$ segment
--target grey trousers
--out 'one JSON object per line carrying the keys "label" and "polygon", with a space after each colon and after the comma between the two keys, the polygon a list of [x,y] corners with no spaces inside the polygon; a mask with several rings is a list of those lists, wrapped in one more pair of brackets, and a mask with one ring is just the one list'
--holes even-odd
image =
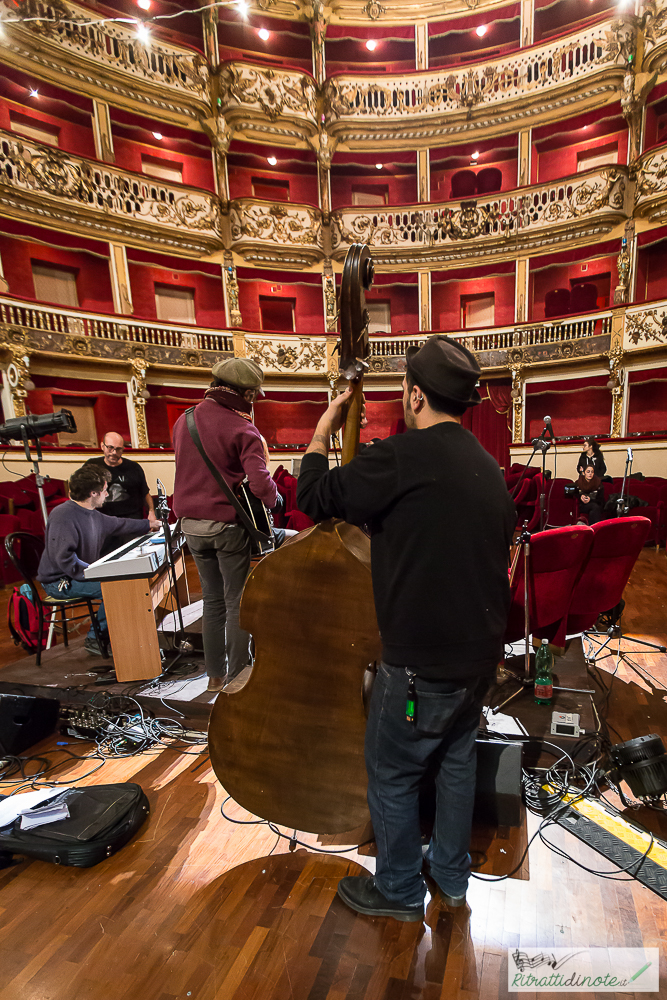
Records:
{"label": "grey trousers", "polygon": [[233,678],[250,663],[250,634],[239,627],[239,609],[242,592],[250,568],[250,541],[246,530],[239,524],[228,524],[216,535],[197,535],[186,532],[185,536],[200,577],[203,599],[203,641],[206,669],[209,676]]}

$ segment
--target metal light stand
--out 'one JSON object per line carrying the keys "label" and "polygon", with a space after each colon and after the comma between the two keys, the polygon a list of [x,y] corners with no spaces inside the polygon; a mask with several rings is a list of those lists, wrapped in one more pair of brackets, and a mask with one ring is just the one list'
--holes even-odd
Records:
{"label": "metal light stand", "polygon": [[629,511],[629,506],[626,505],[625,498],[625,491],[626,483],[633,460],[632,448],[628,447],[623,479],[621,493],[616,502],[617,517],[621,517]]}
{"label": "metal light stand", "polygon": [[168,564],[175,596],[179,628],[178,633],[183,637],[179,646],[180,653],[192,652],[192,646],[185,638],[185,634],[181,603],[178,588],[178,581],[172,549],[172,534],[168,519],[171,512],[167,502],[166,492],[162,483],[158,478],[157,482],[158,492],[157,501],[155,505],[156,518],[161,521],[165,539],[165,553]]}
{"label": "metal light stand", "polygon": [[[531,676],[529,636],[530,632],[529,578],[530,562],[530,547],[531,535],[527,529],[527,521],[517,541],[523,546],[524,560],[524,638],[525,642],[524,665],[524,672],[522,677],[506,669],[507,676],[505,680],[514,679],[520,683],[520,688],[497,706],[492,709],[490,713],[495,714],[512,700],[534,685],[534,680]],[[516,570],[516,565],[512,568]]]}
{"label": "metal light stand", "polygon": [[34,445],[37,455],[36,459],[32,459],[30,448],[30,439],[26,431],[26,426],[21,424],[21,433],[27,461],[32,463],[39,498],[40,506],[45,526],[46,526],[48,518],[44,490],[44,483],[50,478],[47,476],[41,476],[39,469],[39,463],[43,457],[39,438],[34,439]]}

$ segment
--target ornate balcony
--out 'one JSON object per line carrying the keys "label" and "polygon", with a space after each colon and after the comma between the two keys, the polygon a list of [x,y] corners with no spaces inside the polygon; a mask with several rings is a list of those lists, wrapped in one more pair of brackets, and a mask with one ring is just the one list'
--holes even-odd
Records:
{"label": "ornate balcony", "polygon": [[79,233],[141,246],[151,245],[162,250],[172,250],[190,256],[201,256],[220,248],[218,201],[215,197],[201,190],[166,183],[83,158],[0,131],[0,205],[4,214],[29,221],[59,226]]}
{"label": "ornate balcony", "polygon": [[667,145],[651,150],[642,156],[636,178],[635,203],[635,214],[642,217],[646,217],[651,222],[663,221],[667,215]]}
{"label": "ornate balcony", "polygon": [[444,263],[473,257],[487,259],[528,252],[538,254],[572,241],[584,241],[601,238],[629,216],[631,201],[627,170],[623,165],[598,169],[561,180],[483,198],[439,205],[423,204],[372,212],[357,208],[341,209],[332,213],[332,256],[341,260],[352,242],[366,242],[378,260],[399,267],[415,266],[421,262]]}
{"label": "ornate balcony", "polygon": [[[185,48],[154,40],[147,44],[139,40],[131,25],[119,23],[88,23],[101,20],[88,9],[60,0],[49,3],[38,0],[3,0],[1,7],[4,17],[3,58],[12,64],[58,84],[68,85],[91,97],[122,105],[142,113],[168,120],[190,123],[200,115],[210,114],[207,63],[203,56]],[[37,18],[20,23],[9,23],[17,14],[24,18]]]}
{"label": "ornate balcony", "polygon": [[300,268],[310,266],[323,258],[321,212],[309,206],[290,203],[274,204],[247,198],[233,201],[230,206],[232,248],[242,256],[245,261],[262,266],[276,266],[280,268]]}
{"label": "ornate balcony", "polygon": [[[455,332],[448,335],[475,353],[482,368],[506,368],[511,365],[523,365],[580,359],[603,354],[609,347],[612,328],[612,311],[607,311],[584,316],[579,316],[561,320],[549,320],[470,333]],[[431,333],[407,336],[371,338],[370,373],[400,373],[405,371],[405,355],[408,347],[422,345]]]}
{"label": "ornate balcony", "polygon": [[233,335],[229,332],[211,329],[184,327],[171,324],[144,322],[127,318],[35,304],[8,297],[0,297],[0,348],[22,347],[27,353],[70,355],[94,361],[127,361],[143,359],[149,364],[183,367],[209,368],[222,357],[233,354]]}
{"label": "ornate balcony", "polygon": [[229,62],[221,66],[218,78],[218,106],[228,125],[240,135],[255,140],[293,145],[295,141],[304,142],[318,131],[315,82],[310,76],[295,70],[266,67],[246,62]]}
{"label": "ornate balcony", "polygon": [[478,137],[534,126],[552,118],[556,109],[567,107],[571,115],[618,99],[628,48],[629,25],[619,18],[549,43],[542,43],[490,62],[451,69],[369,79],[340,74],[325,83],[326,127],[331,136],[360,148],[372,149],[379,139],[388,148],[403,148],[405,143],[431,145],[447,137],[471,135]]}
{"label": "ornate balcony", "polygon": [[327,346],[325,337],[254,334],[245,334],[246,356],[260,364],[264,371],[270,374],[288,375],[293,374],[309,374],[326,375],[328,369]]}

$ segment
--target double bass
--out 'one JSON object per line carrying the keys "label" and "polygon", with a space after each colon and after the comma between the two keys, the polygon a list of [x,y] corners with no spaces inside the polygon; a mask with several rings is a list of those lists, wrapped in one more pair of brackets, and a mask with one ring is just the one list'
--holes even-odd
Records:
{"label": "double bass", "polygon": [[[237,692],[218,694],[208,727],[211,763],[221,784],[238,803],[253,814],[291,829],[321,834],[343,834],[364,825],[369,819],[366,797],[367,781],[363,750],[365,726],[364,691],[372,664],[380,659],[381,645],[372,591],[369,537],[359,528],[339,520],[329,520],[299,533],[258,563],[246,582],[240,609],[240,625],[254,636],[255,661],[248,682]],[[350,461],[358,449],[362,401],[362,382],[368,348],[368,316],[364,294],[373,281],[373,263],[367,246],[355,243],[348,252],[344,266],[340,306],[341,327],[340,370],[354,387],[348,408],[342,450],[342,462]]]}

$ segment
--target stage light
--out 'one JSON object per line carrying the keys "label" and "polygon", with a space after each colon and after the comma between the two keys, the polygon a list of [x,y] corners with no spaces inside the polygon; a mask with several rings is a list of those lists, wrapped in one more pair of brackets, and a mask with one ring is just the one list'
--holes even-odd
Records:
{"label": "stage light", "polygon": [[476,28],[476,33],[479,38],[484,37],[488,30],[488,26],[486,25],[481,25]]}
{"label": "stage light", "polygon": [[270,37],[270,33],[267,29],[263,28],[258,31],[259,38],[264,41],[268,41]]}
{"label": "stage light", "polygon": [[137,37],[143,44],[148,44],[150,40],[150,34],[148,29],[144,24],[137,23],[136,32]]}
{"label": "stage light", "polygon": [[625,780],[630,787],[634,795],[643,800],[659,799],[667,790],[667,756],[661,737],[656,734],[651,734],[611,746],[610,756],[616,772],[611,772],[614,778]]}
{"label": "stage light", "polygon": [[372,39],[368,39],[365,44],[367,49],[371,52],[375,50],[377,46],[377,41]]}
{"label": "stage light", "polygon": [[275,156],[271,156],[267,158],[267,162],[272,166],[275,166],[277,163],[277,159]]}
{"label": "stage light", "polygon": [[146,11],[150,10],[151,4],[151,0],[137,0],[137,5],[142,9]]}
{"label": "stage light", "polygon": [[30,96],[34,98],[38,98],[39,94],[38,90],[34,89],[30,89]]}
{"label": "stage light", "polygon": [[0,426],[0,440],[5,441],[13,440],[32,439],[36,440],[46,435],[57,433],[75,433],[77,429],[71,410],[62,409],[56,412],[39,415],[27,415],[10,419]]}
{"label": "stage light", "polygon": [[248,14],[249,7],[245,0],[239,0],[238,5],[238,9],[242,16],[242,17],[247,18]]}
{"label": "stage light", "polygon": [[383,164],[381,163],[376,163],[376,169],[381,170],[383,166]]}
{"label": "stage light", "polygon": [[153,132],[152,134],[155,139],[159,141],[163,139],[163,135],[161,133],[157,132]]}

